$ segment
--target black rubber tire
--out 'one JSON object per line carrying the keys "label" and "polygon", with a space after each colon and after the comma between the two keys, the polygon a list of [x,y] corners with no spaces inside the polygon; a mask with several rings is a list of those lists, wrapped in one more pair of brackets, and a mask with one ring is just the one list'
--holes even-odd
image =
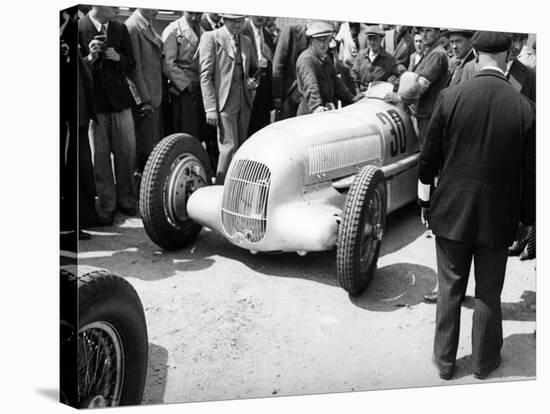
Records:
{"label": "black rubber tire", "polygon": [[385,228],[386,204],[386,192],[385,179],[382,171],[373,166],[366,166],[356,176],[346,198],[344,214],[339,230],[337,248],[337,273],[339,282],[342,288],[352,295],[356,295],[362,293],[371,281],[376,268],[381,244],[381,240],[373,239],[369,251],[372,256],[362,268],[361,263],[361,255],[363,236],[363,230],[365,226],[365,220],[370,217],[371,204],[376,202],[375,196],[379,198],[379,215],[376,220],[380,226],[379,230],[382,235]]}
{"label": "black rubber tire", "polygon": [[166,250],[174,250],[179,249],[193,242],[198,235],[202,227],[188,217],[178,222],[170,219],[165,199],[170,171],[173,162],[182,155],[189,154],[198,159],[207,178],[203,185],[209,185],[213,175],[207,153],[197,139],[189,135],[180,133],[168,136],[158,143],[148,158],[142,177],[140,193],[140,212],[146,232],[154,243]]}
{"label": "black rubber tire", "polygon": [[[123,352],[122,369],[123,374],[119,403],[114,405],[134,405],[141,404],[146,378],[148,358],[148,339],[145,315],[142,304],[137,293],[130,283],[121,277],[102,269],[88,267],[77,272],[77,266],[61,267],[61,394],[67,404],[77,408],[86,407],[86,396],[78,396],[78,361],[84,356],[77,352],[78,344],[74,333],[75,319],[79,335],[82,329],[91,323],[107,324],[113,329],[120,341]],[[71,357],[76,358],[70,362]],[[67,374],[68,378],[62,376]]]}

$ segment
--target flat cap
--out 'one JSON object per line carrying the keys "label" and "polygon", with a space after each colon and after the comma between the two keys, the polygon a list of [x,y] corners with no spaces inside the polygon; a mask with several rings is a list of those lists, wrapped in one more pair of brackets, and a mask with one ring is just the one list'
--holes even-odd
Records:
{"label": "flat cap", "polygon": [[371,25],[366,27],[365,34],[368,36],[376,36],[383,37],[385,36],[385,32],[384,31],[380,25]]}
{"label": "flat cap", "polygon": [[242,19],[246,17],[246,15],[236,14],[231,14],[221,13],[220,16],[221,16],[225,19]]}
{"label": "flat cap", "polygon": [[500,53],[506,51],[510,48],[511,42],[510,37],[502,32],[478,31],[473,34],[472,40],[472,44],[473,48],[479,52],[490,53]]}
{"label": "flat cap", "polygon": [[314,38],[319,37],[323,37],[330,36],[334,34],[334,30],[333,26],[325,22],[320,21],[316,21],[308,25],[306,32],[306,36]]}
{"label": "flat cap", "polygon": [[456,34],[461,35],[468,39],[472,38],[473,34],[476,33],[472,30],[460,29],[447,29],[443,34],[444,36],[449,37],[451,36],[449,35]]}

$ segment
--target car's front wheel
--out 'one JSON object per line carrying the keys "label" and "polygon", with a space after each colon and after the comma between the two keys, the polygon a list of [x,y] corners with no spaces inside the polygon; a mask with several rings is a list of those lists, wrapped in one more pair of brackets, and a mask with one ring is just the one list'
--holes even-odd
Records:
{"label": "car's front wheel", "polygon": [[340,286],[353,295],[359,294],[367,287],[373,276],[376,267],[385,226],[386,206],[386,192],[385,179],[382,171],[373,166],[366,166],[356,176],[346,198],[344,214],[339,230],[337,249],[337,272]]}
{"label": "car's front wheel", "polygon": [[167,250],[173,250],[181,248],[194,241],[201,229],[201,225],[194,222],[187,214],[187,201],[190,195],[199,188],[210,184],[212,177],[212,173],[207,154],[199,141],[190,135],[180,133],[171,135],[163,139],[155,148],[149,157],[142,177],[140,193],[140,212],[146,232],[152,241],[159,246]]}

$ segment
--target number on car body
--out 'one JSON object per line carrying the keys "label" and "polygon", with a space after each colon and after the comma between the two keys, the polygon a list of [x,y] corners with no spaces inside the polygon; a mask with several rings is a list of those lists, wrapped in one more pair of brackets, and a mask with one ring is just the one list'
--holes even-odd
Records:
{"label": "number on car body", "polygon": [[380,112],[375,115],[381,120],[384,125],[389,124],[391,133],[393,138],[390,144],[390,155],[393,157],[406,152],[407,145],[406,144],[406,137],[404,125],[403,121],[401,117],[397,111],[393,109],[390,109],[386,112]]}

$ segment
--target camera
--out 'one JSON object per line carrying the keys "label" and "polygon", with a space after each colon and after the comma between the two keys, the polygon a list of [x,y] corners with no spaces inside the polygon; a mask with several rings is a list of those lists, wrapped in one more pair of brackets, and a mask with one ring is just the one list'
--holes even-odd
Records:
{"label": "camera", "polygon": [[106,39],[106,35],[102,34],[94,36],[94,40],[99,40],[100,42],[100,53],[104,53],[106,51],[107,47]]}

